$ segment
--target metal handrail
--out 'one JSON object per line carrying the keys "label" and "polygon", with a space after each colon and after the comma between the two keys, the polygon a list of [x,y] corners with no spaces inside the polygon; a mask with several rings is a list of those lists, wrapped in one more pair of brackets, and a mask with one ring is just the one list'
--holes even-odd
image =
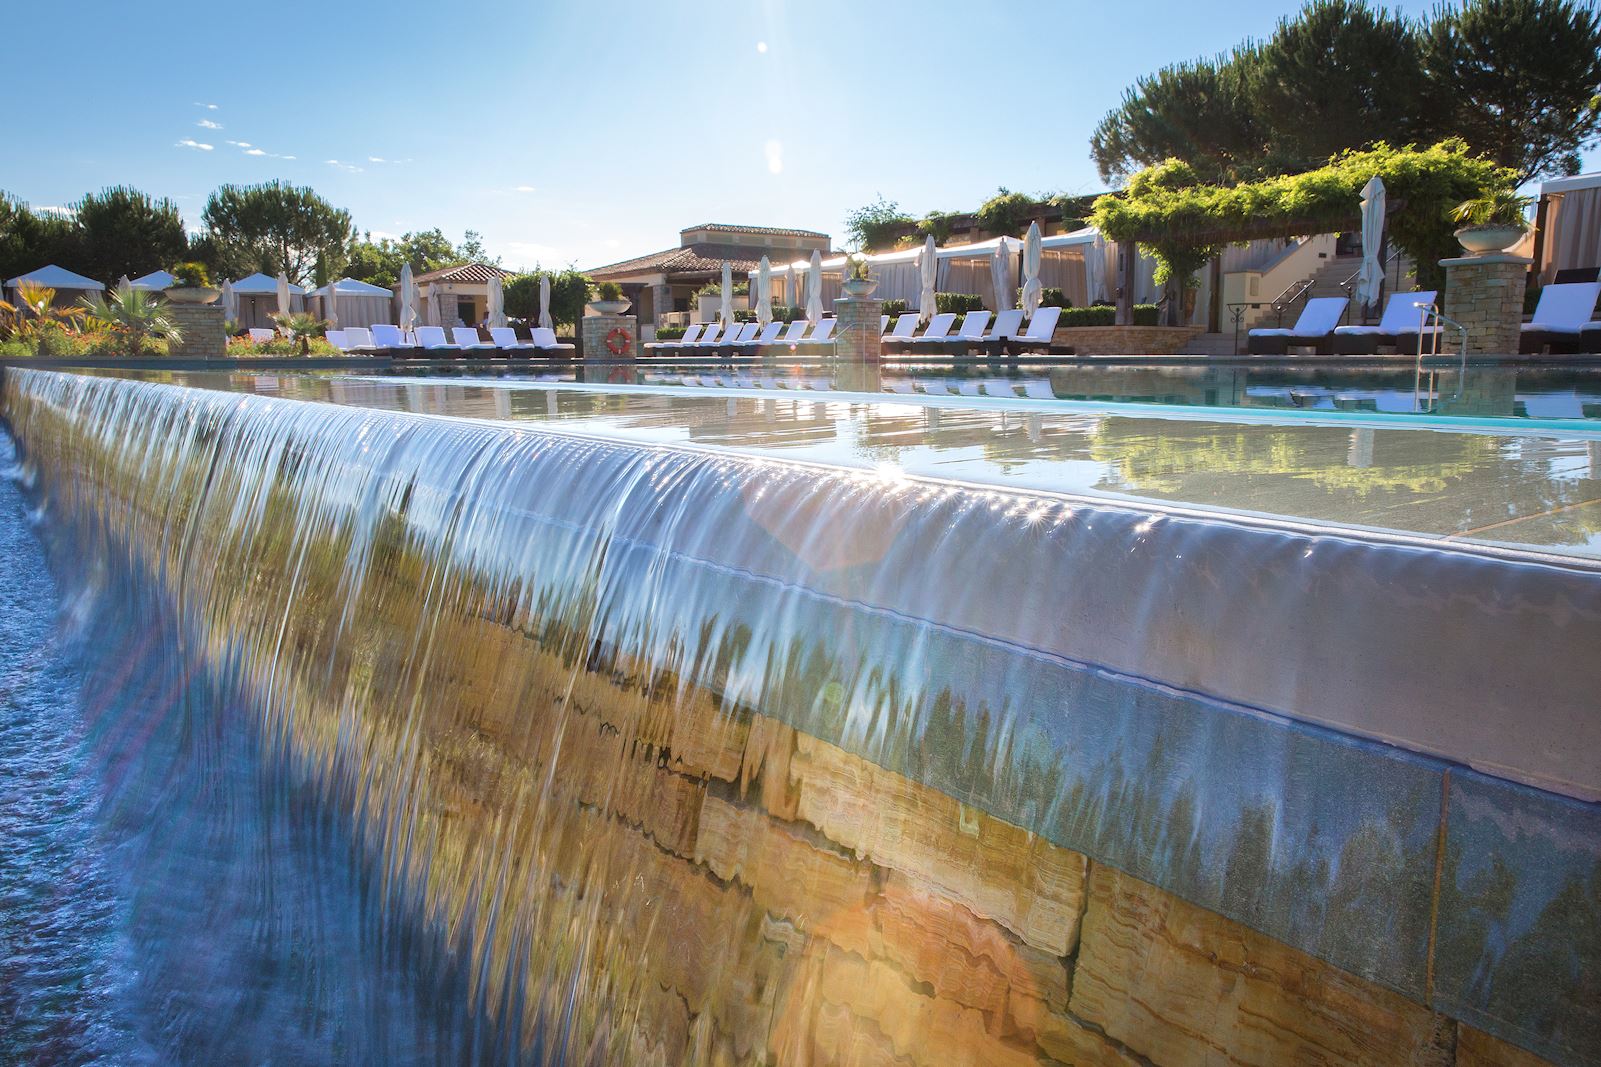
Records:
{"label": "metal handrail", "polygon": [[[1398,249],[1387,256],[1382,265],[1384,277],[1388,280],[1390,269],[1392,265],[1396,267],[1396,278],[1391,290],[1399,287],[1399,263],[1402,256],[1402,251]],[[1362,272],[1360,266],[1354,273],[1341,282],[1339,286],[1345,293],[1349,301],[1353,296],[1356,282]]]}
{"label": "metal handrail", "polygon": [[[1462,324],[1444,315],[1433,301],[1414,301],[1412,305],[1420,311],[1419,333],[1415,363],[1414,394],[1414,411],[1421,411],[1420,398],[1422,389],[1423,361],[1426,355],[1439,357],[1443,329],[1433,330],[1428,328],[1432,325],[1444,324],[1456,328],[1460,333],[1459,356],[1457,387],[1453,400],[1461,400],[1465,386],[1466,360],[1468,345],[1468,329]],[[1432,343],[1431,350],[1425,351],[1425,337]],[[1430,371],[1431,382],[1430,393],[1434,391],[1432,385],[1433,371]]]}

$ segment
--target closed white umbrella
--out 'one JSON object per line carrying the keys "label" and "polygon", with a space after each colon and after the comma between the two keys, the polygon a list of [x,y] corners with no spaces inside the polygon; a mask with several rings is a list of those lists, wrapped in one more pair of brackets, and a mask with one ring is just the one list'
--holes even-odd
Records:
{"label": "closed white umbrella", "polygon": [[339,325],[337,306],[337,288],[335,282],[330,281],[325,289],[323,305],[324,309],[324,317],[327,321],[329,329],[337,329]]}
{"label": "closed white umbrella", "polygon": [[401,330],[409,332],[415,329],[418,321],[418,293],[410,263],[402,265],[399,281],[401,306],[398,326]]}
{"label": "closed white umbrella", "polygon": [[773,320],[771,305],[771,267],[768,257],[764,254],[759,262],[756,291],[757,306],[756,311],[758,322],[764,327]]}
{"label": "closed white umbrella", "polygon": [[936,311],[937,263],[937,245],[934,237],[931,233],[926,240],[920,256],[920,276],[919,319],[920,323],[926,325]]}
{"label": "closed white umbrella", "polygon": [[487,308],[487,315],[488,325],[492,328],[503,328],[506,324],[506,318],[504,310],[504,301],[503,284],[499,275],[492,275],[488,285]]}
{"label": "closed white umbrella", "polygon": [[786,305],[795,308],[802,308],[804,299],[801,290],[801,275],[792,261],[787,268],[786,293]]}
{"label": "closed white umbrella", "polygon": [[280,272],[277,277],[277,310],[280,315],[287,316],[291,314],[291,302],[289,282],[285,273]]}
{"label": "closed white umbrella", "polygon": [[733,320],[732,287],[733,289],[731,263],[725,260],[722,264],[721,279],[721,303],[720,312],[721,320],[726,328]]}
{"label": "closed white umbrella", "polygon": [[131,281],[125,273],[118,279],[117,288],[119,295],[124,296],[131,292],[133,287]]}
{"label": "closed white umbrella", "polygon": [[539,281],[539,310],[538,323],[541,328],[548,329],[553,329],[553,323],[550,311],[551,288],[550,275],[542,274]]}
{"label": "closed white umbrella", "polygon": [[1105,301],[1107,297],[1106,288],[1106,263],[1108,246],[1103,235],[1097,232],[1092,246],[1085,259],[1087,301],[1092,304]]}
{"label": "closed white umbrella", "polygon": [[995,294],[996,312],[1010,310],[1012,306],[1012,291],[1011,252],[1009,240],[1003,237],[999,241],[991,262],[992,280]]}
{"label": "closed white umbrella", "polygon": [[1042,236],[1038,222],[1034,221],[1030,225],[1024,240],[1023,253],[1024,282],[1022,289],[1022,308],[1031,319],[1041,304],[1043,287],[1039,277],[1042,263]]}
{"label": "closed white umbrella", "polygon": [[807,277],[805,315],[808,322],[814,324],[820,322],[823,316],[823,302],[822,298],[823,282],[822,259],[820,250],[813,250]]}
{"label": "closed white umbrella", "polygon": [[225,280],[221,292],[221,302],[226,322],[237,322],[239,315],[239,307],[238,298],[234,291],[231,281]]}
{"label": "closed white umbrella", "polygon": [[1367,308],[1378,301],[1384,278],[1384,269],[1380,257],[1384,228],[1386,201],[1385,186],[1376,174],[1364,187],[1362,193],[1362,263],[1354,293],[1358,304]]}

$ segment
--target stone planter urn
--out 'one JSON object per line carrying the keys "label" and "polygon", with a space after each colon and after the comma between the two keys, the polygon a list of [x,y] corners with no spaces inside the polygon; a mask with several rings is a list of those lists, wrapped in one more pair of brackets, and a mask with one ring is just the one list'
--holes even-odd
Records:
{"label": "stone planter urn", "polygon": [[842,291],[848,296],[854,299],[861,299],[869,296],[877,289],[878,281],[872,278],[848,278],[842,284]]}
{"label": "stone planter urn", "polygon": [[586,305],[601,315],[620,315],[632,305],[630,300],[597,300]]}
{"label": "stone planter urn", "polygon": [[1464,249],[1473,255],[1487,255],[1505,251],[1518,243],[1527,231],[1521,226],[1491,223],[1463,227],[1456,230],[1454,235]]}
{"label": "stone planter urn", "polygon": [[183,304],[194,304],[205,305],[214,303],[220,297],[220,290],[207,287],[190,286],[180,287],[174,286],[165,290],[164,295],[170,303]]}

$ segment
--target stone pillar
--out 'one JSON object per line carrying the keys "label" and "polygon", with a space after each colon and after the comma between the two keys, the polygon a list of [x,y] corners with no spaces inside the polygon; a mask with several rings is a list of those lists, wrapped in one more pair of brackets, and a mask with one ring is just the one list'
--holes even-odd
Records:
{"label": "stone pillar", "polygon": [[870,297],[855,298],[847,296],[834,300],[837,321],[835,332],[835,358],[840,362],[877,363],[881,357],[881,320],[883,301]]}
{"label": "stone pillar", "polygon": [[183,304],[168,302],[163,309],[182,334],[181,340],[170,345],[170,356],[193,358],[223,358],[226,354],[226,337],[224,312],[220,305]]}
{"label": "stone pillar", "polygon": [[[580,354],[585,361],[618,362],[634,362],[640,354],[640,345],[637,317],[633,315],[586,315],[580,319]],[[611,346],[624,347],[623,352],[614,352],[608,344],[608,338],[615,329],[623,331],[628,335],[625,348],[620,337],[611,339]]]}
{"label": "stone pillar", "polygon": [[654,319],[655,325],[659,326],[663,324],[666,315],[673,312],[673,299],[671,286],[663,283],[650,286]]}
{"label": "stone pillar", "polygon": [[[1447,273],[1444,314],[1467,329],[1467,354],[1472,355],[1516,355],[1519,347],[1526,274],[1532,260],[1504,252],[1447,259],[1440,261]],[[1461,336],[1454,328],[1447,326],[1442,341],[1442,347]]]}

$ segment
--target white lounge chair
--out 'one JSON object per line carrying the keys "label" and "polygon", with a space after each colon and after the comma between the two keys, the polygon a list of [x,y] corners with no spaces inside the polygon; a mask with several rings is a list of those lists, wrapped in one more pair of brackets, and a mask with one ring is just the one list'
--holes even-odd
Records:
{"label": "white lounge chair", "polygon": [[758,334],[750,341],[741,343],[741,347],[759,347],[769,345],[776,341],[785,327],[784,323],[774,320],[761,328]]}
{"label": "white lounge chair", "polygon": [[650,342],[645,345],[646,350],[667,350],[684,347],[694,344],[708,324],[697,324],[688,325],[684,334],[679,338],[667,340]]}
{"label": "white lounge chair", "polygon": [[553,329],[542,327],[535,327],[530,331],[531,335],[530,340],[532,345],[543,354],[561,355],[574,353],[577,347],[573,344],[560,342]]}
{"label": "white lounge chair", "polygon": [[1381,346],[1393,346],[1410,354],[1416,354],[1416,344],[1420,337],[1439,334],[1439,325],[1424,325],[1425,311],[1417,305],[1432,305],[1438,296],[1437,291],[1394,292],[1388,299],[1379,323],[1375,325],[1357,325],[1339,326],[1334,330],[1333,345],[1335,353],[1344,355],[1375,354]]}
{"label": "white lounge chair", "polygon": [[276,336],[276,331],[271,329],[257,328],[249,328],[248,334],[252,342],[260,344],[272,341]]}
{"label": "white lounge chair", "polygon": [[347,351],[346,331],[342,330],[327,330],[324,335],[325,339],[333,346],[341,351]]}
{"label": "white lounge chair", "polygon": [[894,342],[893,346],[899,348],[947,341],[957,318],[956,313],[940,313],[933,316],[922,334],[898,339],[890,338],[885,340]]}
{"label": "white lounge chair", "polygon": [[341,331],[344,335],[345,343],[344,347],[346,351],[363,352],[371,352],[378,347],[371,332],[367,328],[355,327],[348,327]]}
{"label": "white lounge chair", "polygon": [[715,346],[720,350],[727,350],[751,343],[761,328],[759,323],[753,321],[740,324],[737,330],[731,329],[724,334],[724,338]]}
{"label": "white lounge chair", "polygon": [[481,340],[476,328],[459,326],[452,328],[451,336],[455,345],[465,351],[497,351],[499,346],[494,343]]}
{"label": "white lounge chair", "polygon": [[825,318],[816,324],[808,337],[794,343],[795,352],[803,354],[824,354],[832,352],[834,344],[833,334],[837,321],[833,318]]}
{"label": "white lounge chair", "polygon": [[966,348],[988,348],[997,346],[1013,339],[1014,335],[1021,329],[1025,312],[1019,309],[1011,309],[997,313],[989,330],[978,338],[965,340]]}
{"label": "white lounge chair", "polygon": [[[987,338],[980,346],[986,349],[1015,353],[1027,350],[1050,350],[1057,322],[1061,312],[1060,307],[1039,307],[1030,320],[1027,329],[1019,331],[1015,326],[1010,333],[994,339]],[[999,329],[1000,318],[1010,314],[1004,311],[996,320]]]}
{"label": "white lounge chair", "polygon": [[408,337],[398,326],[385,324],[372,324],[370,333],[375,348],[403,356],[417,353],[420,349],[413,337]]}
{"label": "white lounge chair", "polygon": [[909,312],[899,315],[893,327],[887,334],[883,334],[884,342],[899,341],[911,338],[915,333],[920,316],[919,312]]}
{"label": "white lounge chair", "polygon": [[[960,330],[942,339],[912,338],[912,344],[918,346],[925,346],[938,351],[958,354],[963,353],[983,340],[993,314],[986,310],[967,312],[963,317]],[[1021,312],[1017,320],[1021,321]]]}
{"label": "white lounge chair", "polygon": [[737,331],[738,323],[723,324],[717,321],[709,322],[697,340],[680,344],[674,347],[680,350],[679,354],[701,354],[711,351],[721,337],[727,335],[729,331]]}
{"label": "white lounge chair", "polygon": [[489,331],[495,345],[502,350],[509,351],[532,349],[538,347],[530,341],[522,341],[518,340],[514,329],[510,327],[491,327]]}
{"label": "white lounge chair", "polygon": [[796,319],[785,326],[782,332],[773,340],[769,342],[758,342],[760,346],[784,345],[797,341],[804,335],[807,325],[805,319]]}
{"label": "white lounge chair", "polygon": [[1293,328],[1254,328],[1248,332],[1248,351],[1254,355],[1285,355],[1290,347],[1314,347],[1322,355],[1333,354],[1333,332],[1346,311],[1349,302],[1347,297],[1309,298]]}
{"label": "white lounge chair", "polygon": [[1601,282],[1573,282],[1548,285],[1542,288],[1531,322],[1521,325],[1520,353],[1539,354],[1548,346],[1553,353],[1574,353],[1584,350],[1584,329],[1595,314],[1597,301],[1601,296]]}
{"label": "white lounge chair", "polygon": [[423,352],[444,355],[459,355],[461,349],[448,341],[443,328],[436,326],[418,326],[415,332],[418,346]]}

